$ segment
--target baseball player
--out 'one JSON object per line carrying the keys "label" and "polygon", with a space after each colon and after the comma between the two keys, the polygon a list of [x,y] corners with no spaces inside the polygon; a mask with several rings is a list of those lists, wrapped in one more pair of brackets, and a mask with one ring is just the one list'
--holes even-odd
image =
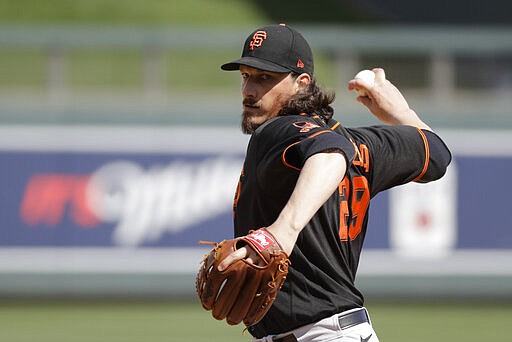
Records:
{"label": "baseball player", "polygon": [[[412,110],[398,89],[386,79],[384,69],[373,69],[376,81],[372,86],[360,78],[348,82],[348,89],[364,89],[367,95],[356,98],[386,125],[358,128],[346,128],[333,119],[333,94],[320,88],[315,80],[313,57],[310,47],[301,34],[291,27],[282,24],[262,27],[251,33],[245,42],[241,58],[221,66],[222,70],[239,70],[242,79],[241,90],[243,103],[242,130],[251,136],[234,203],[234,237],[245,237],[255,229],[260,243],[276,242],[290,258],[289,272],[272,305],[261,321],[247,328],[256,341],[378,341],[363,300],[363,296],[354,283],[367,226],[370,201],[378,192],[412,181],[424,183],[442,178],[452,157],[445,144]],[[242,247],[229,254],[219,265],[219,271],[227,269],[233,262],[243,259],[255,265],[263,265],[261,257],[250,248]]]}

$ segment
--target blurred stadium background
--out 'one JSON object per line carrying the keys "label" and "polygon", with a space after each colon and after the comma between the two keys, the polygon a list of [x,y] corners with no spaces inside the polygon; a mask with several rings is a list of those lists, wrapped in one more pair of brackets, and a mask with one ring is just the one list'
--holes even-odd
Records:
{"label": "blurred stadium background", "polygon": [[0,0],[0,223],[0,341],[196,341],[232,341],[251,340],[241,327],[228,327],[201,310],[194,297],[194,276],[204,251],[197,240],[219,240],[231,236],[230,207],[247,140],[238,130],[240,107],[237,73],[220,72],[218,65],[239,55],[244,38],[256,26],[283,21],[300,29],[313,46],[319,83],[336,91],[336,118],[348,126],[379,124],[346,90],[346,83],[358,70],[380,66],[405,94],[412,107],[446,139],[455,156],[447,178],[428,186],[408,186],[377,197],[371,209],[369,232],[360,267],[359,281],[382,341],[461,341],[506,340],[507,321],[512,317],[512,229],[509,218],[512,160],[512,5],[502,1],[470,2],[433,0],[423,4],[399,0],[384,4],[376,0],[267,1],[217,0],[162,1],[110,0]]}

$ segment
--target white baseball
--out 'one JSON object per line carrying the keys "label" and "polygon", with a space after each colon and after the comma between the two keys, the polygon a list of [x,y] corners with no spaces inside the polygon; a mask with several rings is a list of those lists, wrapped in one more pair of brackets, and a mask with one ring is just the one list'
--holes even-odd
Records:
{"label": "white baseball", "polygon": [[[375,82],[375,74],[373,71],[369,70],[363,70],[359,72],[354,76],[354,79],[360,79],[362,80],[367,84],[368,88],[374,87],[373,86]],[[362,89],[356,88],[356,90],[360,96],[367,96],[366,90]]]}

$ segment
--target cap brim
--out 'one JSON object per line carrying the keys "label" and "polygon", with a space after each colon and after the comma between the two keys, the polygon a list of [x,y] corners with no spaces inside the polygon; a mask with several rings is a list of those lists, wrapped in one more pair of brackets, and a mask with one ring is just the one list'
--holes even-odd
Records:
{"label": "cap brim", "polygon": [[243,57],[239,59],[222,65],[221,68],[223,70],[230,71],[239,70],[241,64],[247,66],[266,71],[275,72],[292,72],[289,69],[269,61],[263,59],[252,57]]}

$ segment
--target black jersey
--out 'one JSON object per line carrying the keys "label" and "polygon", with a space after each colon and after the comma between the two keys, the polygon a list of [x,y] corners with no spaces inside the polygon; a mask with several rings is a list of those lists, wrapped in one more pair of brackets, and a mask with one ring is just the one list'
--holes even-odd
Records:
{"label": "black jersey", "polygon": [[316,117],[291,115],[278,117],[268,121],[255,131],[250,140],[234,203],[234,222],[235,236],[244,236],[251,230],[271,225],[275,221],[288,200],[294,188],[302,166],[309,157],[316,153],[337,150],[347,158],[347,173],[338,188],[318,211],[299,235],[290,258],[291,262],[288,276],[275,301],[263,320],[248,329],[252,335],[259,338],[271,334],[279,334],[316,321],[343,311],[363,306],[363,296],[354,285],[356,273],[366,231],[370,199],[382,190],[411,181],[428,181],[429,157],[429,146],[426,132],[409,126],[380,126],[351,129],[345,128],[332,119],[327,123]]}

